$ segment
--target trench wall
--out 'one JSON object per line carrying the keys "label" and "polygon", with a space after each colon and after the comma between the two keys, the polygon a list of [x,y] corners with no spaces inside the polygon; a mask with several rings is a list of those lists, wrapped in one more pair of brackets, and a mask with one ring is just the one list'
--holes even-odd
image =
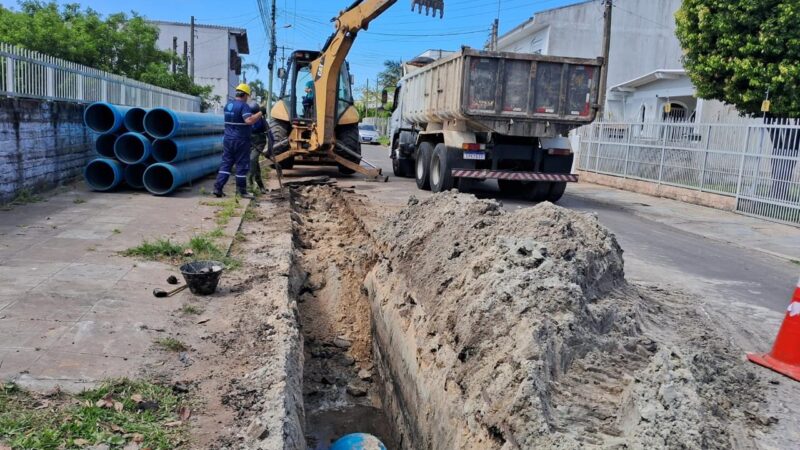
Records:
{"label": "trench wall", "polygon": [[33,193],[47,190],[69,182],[80,176],[84,167],[93,154],[93,135],[84,127],[83,120],[84,104],[48,101],[35,99],[6,98],[0,98],[0,203],[7,203],[24,191]]}

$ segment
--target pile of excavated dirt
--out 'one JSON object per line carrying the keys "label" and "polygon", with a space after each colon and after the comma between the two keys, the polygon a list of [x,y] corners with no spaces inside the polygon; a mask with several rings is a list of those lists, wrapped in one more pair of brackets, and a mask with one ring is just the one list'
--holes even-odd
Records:
{"label": "pile of excavated dirt", "polygon": [[625,282],[622,252],[614,236],[591,215],[574,212],[547,203],[508,214],[495,202],[455,193],[442,193],[420,202],[412,198],[408,207],[375,232],[380,258],[365,280],[371,306],[378,371],[384,381],[385,403],[398,427],[402,449],[578,448],[597,447],[636,448],[754,448],[754,440],[776,419],[763,415],[762,386],[733,344],[716,332],[713,320],[696,309],[689,296]]}

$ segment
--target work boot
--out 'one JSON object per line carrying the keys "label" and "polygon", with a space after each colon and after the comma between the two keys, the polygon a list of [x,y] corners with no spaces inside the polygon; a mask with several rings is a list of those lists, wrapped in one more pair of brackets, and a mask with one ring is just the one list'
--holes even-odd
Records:
{"label": "work boot", "polygon": [[226,196],[226,194],[220,190],[215,190],[213,193],[214,196],[218,198],[221,198]]}
{"label": "work boot", "polygon": [[241,198],[246,199],[253,199],[255,198],[254,195],[246,191],[244,192],[240,192],[239,195]]}

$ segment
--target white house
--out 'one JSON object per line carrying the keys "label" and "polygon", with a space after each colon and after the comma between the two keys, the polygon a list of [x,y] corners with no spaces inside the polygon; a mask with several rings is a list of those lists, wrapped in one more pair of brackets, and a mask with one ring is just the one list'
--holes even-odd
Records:
{"label": "white house", "polygon": [[[739,114],[734,108],[715,101],[706,101],[696,98],[696,91],[682,65],[682,50],[675,33],[675,13],[681,4],[682,0],[614,0],[606,109],[606,120],[649,121],[668,119],[676,120],[718,121],[738,118]],[[498,47],[502,51],[537,53],[549,55],[594,58],[602,55],[602,45],[604,18],[604,7],[601,1],[591,0],[538,13],[499,38]]]}
{"label": "white house", "polygon": [[[249,43],[246,29],[223,26],[195,24],[195,58],[194,65],[195,83],[201,85],[209,85],[213,87],[212,96],[218,96],[223,103],[234,94],[235,86],[239,83],[241,71],[240,66],[240,55],[249,54]],[[191,25],[187,23],[156,21],[151,21],[160,31],[157,43],[158,48],[171,52],[175,50],[178,55],[183,55],[185,47],[191,60],[190,47]]]}

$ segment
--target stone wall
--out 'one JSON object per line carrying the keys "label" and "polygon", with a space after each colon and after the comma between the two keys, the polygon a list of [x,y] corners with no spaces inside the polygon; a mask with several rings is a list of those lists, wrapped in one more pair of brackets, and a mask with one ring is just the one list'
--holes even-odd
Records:
{"label": "stone wall", "polygon": [[34,193],[53,188],[73,180],[81,175],[83,168],[93,154],[93,136],[83,125],[83,104],[47,101],[31,99],[0,98],[0,203],[7,203],[24,191]]}

